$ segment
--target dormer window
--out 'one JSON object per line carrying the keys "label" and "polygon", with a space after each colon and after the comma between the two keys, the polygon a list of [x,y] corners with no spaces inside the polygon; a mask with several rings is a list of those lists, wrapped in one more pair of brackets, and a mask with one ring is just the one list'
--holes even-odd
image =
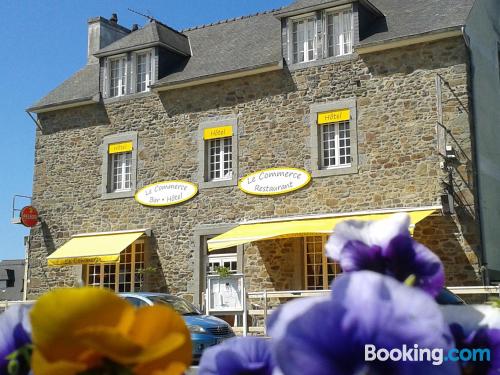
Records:
{"label": "dormer window", "polygon": [[130,94],[146,92],[150,91],[150,87],[155,81],[155,49],[149,49],[147,50],[130,52],[122,55],[109,57],[105,59],[105,71],[104,82],[106,97],[110,98],[123,96]]}
{"label": "dormer window", "polygon": [[149,91],[149,86],[151,85],[153,77],[153,68],[152,59],[153,54],[152,51],[137,53],[135,55],[135,75],[136,85],[135,92],[142,92]]}
{"label": "dormer window", "polygon": [[308,62],[316,59],[316,19],[314,15],[300,19],[292,20],[292,33],[293,55],[293,62],[295,63]]}
{"label": "dormer window", "polygon": [[351,54],[353,50],[354,31],[353,24],[353,10],[351,5],[349,7],[330,9],[303,16],[299,16],[290,18],[288,23],[289,47],[289,61],[294,64],[303,63],[314,61],[320,58],[335,57]]}
{"label": "dormer window", "polygon": [[340,56],[352,53],[353,35],[353,13],[351,8],[340,11],[326,12],[326,18],[327,50],[328,56]]}
{"label": "dormer window", "polygon": [[127,83],[127,61],[126,57],[117,57],[109,60],[109,97],[116,97],[121,96],[126,94]]}

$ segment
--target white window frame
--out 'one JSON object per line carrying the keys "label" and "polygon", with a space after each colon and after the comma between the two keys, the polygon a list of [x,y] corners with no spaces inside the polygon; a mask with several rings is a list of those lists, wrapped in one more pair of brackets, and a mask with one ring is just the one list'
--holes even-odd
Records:
{"label": "white window frame", "polygon": [[[132,76],[131,83],[131,92],[135,93],[150,92],[150,86],[155,83],[155,49],[147,49],[133,52],[131,62],[132,62],[131,75]],[[145,89],[141,91],[137,90],[138,80],[138,57],[142,55],[146,55],[146,80]]]}
{"label": "white window frame", "polygon": [[[311,14],[302,15],[298,17],[291,17],[289,24],[289,34],[290,58],[293,64],[298,64],[305,63],[317,60],[318,56],[317,46],[318,42],[317,38],[318,24],[316,14],[310,13]],[[295,51],[294,36],[294,24],[302,22],[305,24],[311,20],[313,21],[314,34],[312,42],[313,44],[312,48],[313,52],[313,56],[311,60],[309,57],[309,40],[307,37],[307,31],[304,26],[303,50],[303,54],[304,60],[300,62],[299,51]],[[297,60],[295,60],[295,55],[297,55]],[[297,47],[299,45],[297,41]]]}
{"label": "white window frame", "polygon": [[[322,169],[334,169],[350,167],[351,166],[352,154],[351,122],[349,120],[345,121],[334,122],[320,125],[316,125],[320,128],[320,145],[319,149],[320,155],[320,163]],[[334,143],[335,161],[335,165],[326,165],[326,159],[324,154],[325,150],[324,146],[325,140],[325,129],[329,128],[334,127],[335,136]],[[340,124],[348,124],[349,137],[343,138],[344,142],[348,140],[350,145],[346,146],[345,142],[344,146],[340,147]],[[349,159],[349,162],[344,163],[340,163],[340,157],[341,159],[340,150],[343,149],[349,148],[349,154],[343,156]],[[344,128],[344,132],[346,131]]]}
{"label": "white window frame", "polygon": [[238,261],[237,252],[233,252],[235,253],[220,254],[208,255],[207,264],[207,274],[212,275],[217,274],[217,271],[214,267],[212,270],[211,264],[218,263],[224,267],[224,263],[234,263],[236,266],[234,270],[229,267],[231,273],[238,273]]}
{"label": "white window frame", "polygon": [[[85,285],[91,287],[104,288],[105,267],[114,267],[114,288],[108,288],[117,292],[139,292],[142,288],[144,284],[144,273],[136,271],[137,265],[136,258],[136,254],[139,250],[142,254],[142,258],[140,264],[142,264],[143,269],[145,269],[146,261],[146,247],[145,240],[139,239],[129,246],[123,251],[131,251],[130,257],[131,261],[130,263],[123,263],[120,261],[113,263],[102,263],[88,264],[84,265],[84,277]],[[120,266],[125,264],[130,264],[130,276],[131,278],[130,283],[121,282],[120,277],[124,273],[120,273]],[[90,267],[94,267],[99,265],[99,274],[91,274],[99,277],[99,282],[89,283],[91,275],[89,272]],[[130,284],[130,291],[126,290],[120,290],[120,285]],[[136,289],[136,284],[139,284],[139,288]]]}
{"label": "white window frame", "polygon": [[[324,44],[325,52],[325,56],[330,57],[337,57],[347,55],[353,53],[354,35],[354,13],[352,5],[347,6],[339,8],[339,7],[325,10],[323,20],[324,18],[324,24],[323,33],[325,42]],[[337,28],[343,31],[338,35],[339,39],[338,44],[337,42],[337,34],[335,34],[335,23],[333,26],[333,52],[331,55],[330,52],[329,39],[330,35],[328,29],[328,15],[336,16],[334,15],[343,15],[340,18],[342,24]],[[344,20],[343,16],[348,11],[350,15],[350,24],[351,26],[349,31],[347,31],[350,35],[350,43],[346,52],[345,47],[345,36],[346,32],[344,29]],[[339,46],[339,53],[335,54],[337,43]]]}
{"label": "white window frame", "polygon": [[[107,59],[106,77],[107,83],[107,96],[110,98],[125,96],[128,92],[128,60],[126,54],[114,56]],[[122,62],[119,65],[118,91],[118,95],[112,95],[113,86],[112,85],[112,64],[117,61]],[[123,93],[122,89],[123,87]]]}
{"label": "white window frame", "polygon": [[[207,144],[207,155],[206,159],[207,165],[207,181],[220,181],[231,180],[233,177],[233,141],[232,137],[224,137],[222,138],[218,138],[206,140]],[[220,148],[218,154],[212,155],[215,157],[219,156],[219,161],[213,163],[211,162],[212,154],[212,149],[216,147]],[[226,153],[225,151],[226,145],[225,146],[226,141],[230,142],[229,149],[230,147],[230,152]],[[227,161],[231,166],[225,174],[225,164]],[[220,177],[211,177],[214,171],[220,173]],[[228,154],[229,156],[228,160],[225,159]],[[213,168],[214,165],[217,168]],[[218,146],[216,145],[218,142]]]}
{"label": "white window frame", "polygon": [[[132,150],[127,152],[119,153],[114,153],[109,155],[110,159],[110,169],[111,167],[110,179],[111,193],[127,192],[132,189],[132,168],[133,164],[132,157],[133,159]],[[116,184],[121,186],[121,188],[117,188],[115,185],[115,162],[118,157],[122,160],[119,160],[121,173],[120,174]],[[128,167],[129,172],[126,171]],[[127,185],[127,181],[129,186],[125,187]]]}
{"label": "white window frame", "polygon": [[[338,277],[342,272],[339,263],[331,260],[326,256],[325,249],[327,238],[326,236],[308,236],[304,238],[304,286],[305,290],[324,290],[329,289],[331,281],[328,276]],[[317,272],[315,270],[313,275],[308,273],[310,267],[307,266],[312,266],[308,257],[311,253],[308,253],[308,244],[314,245],[315,244],[319,244],[321,251],[321,258],[319,263],[317,263],[319,267]],[[309,277],[319,277],[319,282],[314,285],[309,285]],[[333,265],[334,269],[334,273],[329,273],[330,271],[329,266]],[[319,254],[317,251],[315,254]]]}

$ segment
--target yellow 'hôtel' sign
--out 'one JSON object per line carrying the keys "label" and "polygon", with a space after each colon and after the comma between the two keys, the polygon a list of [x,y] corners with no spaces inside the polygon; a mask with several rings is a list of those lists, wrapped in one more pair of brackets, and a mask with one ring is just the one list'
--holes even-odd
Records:
{"label": "yellow 'h\u00f4tel' sign", "polygon": [[318,113],[318,118],[317,120],[319,125],[321,125],[336,122],[345,121],[349,121],[350,119],[350,110],[348,109],[341,109],[343,110],[338,110]]}
{"label": "yellow 'h\u00f4tel' sign", "polygon": [[233,135],[233,130],[232,126],[223,126],[221,127],[217,127],[204,129],[203,136],[204,140],[208,140],[212,139],[230,137]]}
{"label": "yellow 'h\u00f4tel' sign", "polygon": [[128,152],[132,151],[133,147],[133,143],[130,141],[126,142],[123,142],[111,144],[108,147],[108,153],[111,154],[119,153]]}

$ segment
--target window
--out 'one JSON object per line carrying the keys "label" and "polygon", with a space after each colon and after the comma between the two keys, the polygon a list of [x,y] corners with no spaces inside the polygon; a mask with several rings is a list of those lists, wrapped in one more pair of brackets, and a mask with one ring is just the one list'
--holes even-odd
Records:
{"label": "window", "polygon": [[84,270],[85,274],[86,285],[94,287],[107,288],[117,292],[136,292],[141,291],[144,283],[144,276],[143,269],[145,268],[144,253],[144,241],[139,240],[135,242],[121,253],[119,262],[115,263],[102,263],[86,265]]}
{"label": "window", "polygon": [[112,135],[104,137],[101,151],[103,156],[102,177],[102,197],[105,199],[133,197],[136,189],[136,178],[137,174],[136,170],[137,160],[137,132],[128,132],[126,133]]}
{"label": "window", "polygon": [[229,269],[231,273],[237,273],[237,257],[236,250],[237,249],[233,248],[231,253],[210,255],[208,257],[208,263],[207,268],[208,266],[207,274],[212,275],[217,274],[217,269],[220,267],[224,267]]}
{"label": "window", "polygon": [[237,125],[237,119],[233,117],[228,117],[219,119],[211,119],[200,124],[199,131],[199,189],[237,185],[238,169],[238,148]]}
{"label": "window", "polygon": [[353,15],[352,10],[348,9],[340,12],[330,12],[326,14],[327,56],[340,56],[352,53],[353,35]]}
{"label": "window", "polygon": [[104,75],[104,87],[103,91],[106,98],[120,97],[129,94],[140,93],[149,91],[151,86],[155,81],[155,49],[133,52],[116,57],[110,57],[105,60]]}
{"label": "window", "polygon": [[111,192],[118,192],[129,191],[131,188],[131,178],[132,156],[132,152],[125,152],[123,153],[115,153],[111,155],[112,175],[111,173],[112,185]]}
{"label": "window", "polygon": [[325,177],[335,175],[358,173],[357,134],[357,121],[356,98],[351,98],[323,104],[315,104],[310,106],[310,118],[311,168],[313,177]]}
{"label": "window", "polygon": [[208,140],[209,166],[209,180],[212,181],[232,179],[232,137],[227,137],[225,138],[221,138]]}
{"label": "window", "polygon": [[153,75],[152,52],[151,51],[143,53],[138,53],[135,55],[136,67],[136,84],[135,91],[136,93],[149,91],[149,87],[152,82]]}
{"label": "window", "polygon": [[300,18],[293,18],[289,20],[288,27],[289,53],[288,58],[290,62],[294,64],[314,61],[322,57],[336,57],[351,54],[353,51],[354,35],[354,20],[352,7],[347,8],[323,11],[316,14]]}
{"label": "window", "polygon": [[292,33],[293,55],[293,62],[296,63],[306,62],[315,60],[316,56],[316,18],[314,16],[292,21]]}
{"label": "window", "polygon": [[304,242],[305,290],[320,290],[329,289],[331,283],[342,271],[339,264],[327,258],[324,252],[324,250],[327,238],[323,236],[314,236],[310,237],[305,237]]}
{"label": "window", "polygon": [[341,122],[337,122],[325,124],[321,126],[321,143],[322,167],[326,169],[333,168],[350,166],[350,136],[349,121],[343,121]]}
{"label": "window", "polygon": [[109,62],[109,97],[116,97],[121,96],[126,94],[127,80],[127,61],[126,57],[122,57],[118,58],[112,59]]}

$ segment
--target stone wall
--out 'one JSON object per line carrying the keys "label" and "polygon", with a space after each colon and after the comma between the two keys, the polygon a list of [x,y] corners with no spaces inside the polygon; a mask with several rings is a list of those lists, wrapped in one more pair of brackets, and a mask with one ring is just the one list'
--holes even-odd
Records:
{"label": "stone wall", "polygon": [[[457,98],[468,107],[466,51],[461,39],[455,38],[429,44],[424,44],[362,56],[353,55],[351,60],[299,70],[274,72],[194,87],[109,100],[101,104],[40,114],[43,132],[37,132],[33,203],[40,212],[44,224],[31,231],[32,241],[29,260],[30,278],[29,293],[32,297],[58,285],[75,283],[80,271],[76,268],[47,268],[46,257],[76,233],[151,228],[153,235],[150,245],[153,262],[158,271],[148,288],[191,296],[199,291],[193,281],[196,239],[193,235],[195,228],[207,224],[237,223],[243,220],[307,214],[346,213],[363,210],[440,205],[442,182],[447,176],[440,167],[441,159],[436,150],[436,108],[435,79],[437,72],[448,81],[453,91],[444,93],[444,115],[464,153],[470,160],[470,135],[467,121],[463,121],[464,110],[456,105]],[[312,169],[308,106],[353,97],[357,100],[357,121],[359,173],[314,179],[307,187],[287,195],[267,197],[248,196],[235,187],[202,189],[195,198],[180,205],[162,208],[150,208],[139,205],[132,199],[101,200],[101,155],[98,150],[104,136],[129,131],[138,131],[138,187],[163,180],[178,179],[196,182],[198,174],[197,137],[199,123],[215,116],[238,116],[240,177],[257,170],[277,166]],[[465,239],[465,233],[446,223],[438,232],[442,239],[435,246],[449,261],[454,274],[448,276],[453,283],[473,282],[476,276],[469,268],[477,266],[471,254],[477,241]],[[265,284],[276,288],[286,287],[291,274],[289,263],[277,268],[288,276],[273,278],[274,268],[257,271]],[[257,267],[261,262],[257,250],[268,245],[260,244],[247,248],[249,267]],[[269,261],[279,263],[290,246],[285,243],[280,246]],[[464,183],[460,188],[472,199],[472,186]],[[421,232],[428,242],[436,241],[433,233]],[[475,236],[475,227],[471,226],[466,235]],[[457,241],[448,242],[443,238],[454,237],[457,232]],[[461,224],[461,216],[452,219]]]}

